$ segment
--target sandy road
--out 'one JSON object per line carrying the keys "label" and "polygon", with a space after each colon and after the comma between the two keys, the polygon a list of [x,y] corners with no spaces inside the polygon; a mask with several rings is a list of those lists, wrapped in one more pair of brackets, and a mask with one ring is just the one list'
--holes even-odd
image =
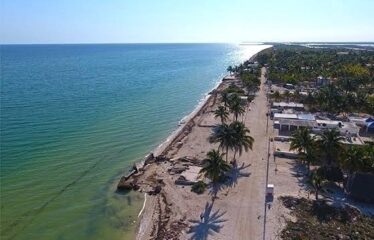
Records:
{"label": "sandy road", "polygon": [[[219,234],[215,235],[213,239],[241,239],[245,240],[256,239],[263,239],[264,211],[265,190],[266,178],[266,169],[268,150],[267,118],[266,114],[268,109],[266,96],[264,75],[262,74],[260,90],[254,101],[250,106],[251,110],[246,115],[244,122],[251,132],[250,134],[255,140],[253,147],[253,151],[245,152],[238,159],[238,165],[250,166],[242,170],[241,173],[251,173],[248,177],[239,177],[236,186],[228,190],[228,194],[215,202],[215,209],[219,209],[224,212],[226,212],[223,218],[227,219],[222,228]],[[262,69],[262,73],[266,70]]]}
{"label": "sandy road", "polygon": [[[149,197],[142,216],[142,223],[139,228],[137,239],[169,239],[165,234],[173,231],[171,225],[178,226],[178,222],[182,222],[183,231],[177,230],[171,234],[180,233],[175,239],[198,239],[259,240],[263,239],[264,223],[266,172],[268,152],[268,141],[271,131],[267,131],[267,103],[265,87],[265,79],[262,74],[260,89],[250,107],[251,111],[247,111],[244,118],[244,123],[251,131],[250,135],[255,139],[252,152],[243,152],[242,156],[237,157],[238,169],[232,171],[231,184],[224,184],[217,195],[217,199],[213,202],[209,191],[201,195],[191,194],[190,188],[173,184],[179,176],[167,174],[168,169],[172,166],[172,161],[150,165],[139,182],[145,189],[148,185],[148,178],[162,178],[164,183],[163,190],[164,200],[158,195]],[[208,139],[211,134],[211,127],[204,127],[219,123],[212,112],[220,104],[218,103],[209,107],[198,117],[194,120],[195,124],[188,134],[178,141],[183,144],[180,148],[172,146],[166,156],[172,159],[188,156],[200,159],[204,159],[208,150],[217,149],[218,145],[209,143]],[[167,206],[169,213],[164,213]],[[229,159],[233,157],[230,150]],[[203,220],[199,217],[204,214]],[[165,227],[159,226],[164,223]],[[263,74],[266,69],[262,69]]]}

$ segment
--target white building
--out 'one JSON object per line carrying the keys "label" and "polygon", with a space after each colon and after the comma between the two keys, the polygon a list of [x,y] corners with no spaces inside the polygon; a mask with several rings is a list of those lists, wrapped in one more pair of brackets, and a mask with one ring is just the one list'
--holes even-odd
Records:
{"label": "white building", "polygon": [[300,103],[290,102],[273,102],[272,105],[273,108],[284,109],[292,109],[301,111],[304,110],[304,104]]}
{"label": "white building", "polygon": [[312,132],[320,134],[325,130],[331,129],[335,129],[339,131],[341,136],[345,136],[348,138],[358,136],[360,128],[354,123],[350,122],[344,122],[332,120],[323,120],[315,119],[315,116],[312,114],[294,114],[274,113],[274,125],[279,125],[280,131],[285,130],[291,131],[293,129],[297,129],[301,127],[311,128]]}

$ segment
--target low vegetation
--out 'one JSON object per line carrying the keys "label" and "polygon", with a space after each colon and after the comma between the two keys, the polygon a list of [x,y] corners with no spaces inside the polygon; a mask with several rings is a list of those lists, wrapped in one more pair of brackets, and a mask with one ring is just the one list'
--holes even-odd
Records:
{"label": "low vegetation", "polygon": [[301,199],[288,196],[286,197],[280,197],[280,199],[287,208],[291,209],[291,214],[297,219],[294,221],[288,220],[285,227],[280,234],[282,239],[306,240],[307,239],[313,240],[350,239],[374,239],[374,218],[362,215],[358,210],[347,206],[343,208],[339,208],[331,206],[326,202],[322,201],[311,201],[301,197]]}
{"label": "low vegetation", "polygon": [[206,183],[202,181],[199,181],[195,183],[192,186],[191,191],[197,193],[197,194],[201,194],[204,193],[207,186],[207,184]]}

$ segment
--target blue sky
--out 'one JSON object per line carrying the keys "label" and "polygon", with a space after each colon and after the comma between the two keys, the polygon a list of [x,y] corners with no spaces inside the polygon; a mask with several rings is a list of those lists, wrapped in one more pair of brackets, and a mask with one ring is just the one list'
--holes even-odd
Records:
{"label": "blue sky", "polygon": [[112,0],[62,0],[58,1],[44,0],[1,0],[0,27],[1,43],[119,43],[170,42],[218,42],[267,41],[374,41],[374,0],[257,0]]}

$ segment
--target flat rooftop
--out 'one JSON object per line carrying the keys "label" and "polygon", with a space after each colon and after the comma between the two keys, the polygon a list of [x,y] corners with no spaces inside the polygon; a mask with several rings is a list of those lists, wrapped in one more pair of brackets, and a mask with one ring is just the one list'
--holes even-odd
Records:
{"label": "flat rooftop", "polygon": [[298,119],[298,118],[297,114],[281,113],[275,113],[274,115],[274,119]]}
{"label": "flat rooftop", "polygon": [[276,107],[291,108],[304,108],[304,105],[300,103],[292,102],[273,102],[272,106]]}

